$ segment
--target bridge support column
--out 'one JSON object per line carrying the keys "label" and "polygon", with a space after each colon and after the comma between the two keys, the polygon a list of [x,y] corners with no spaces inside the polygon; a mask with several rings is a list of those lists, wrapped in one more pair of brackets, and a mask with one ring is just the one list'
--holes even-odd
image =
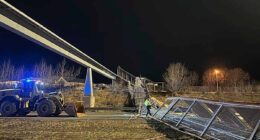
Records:
{"label": "bridge support column", "polygon": [[94,107],[95,105],[95,98],[93,92],[93,85],[92,74],[92,70],[91,68],[87,68],[87,72],[86,77],[84,91],[84,96],[83,98],[85,106]]}
{"label": "bridge support column", "polygon": [[112,80],[112,91],[114,91],[115,85],[115,80]]}

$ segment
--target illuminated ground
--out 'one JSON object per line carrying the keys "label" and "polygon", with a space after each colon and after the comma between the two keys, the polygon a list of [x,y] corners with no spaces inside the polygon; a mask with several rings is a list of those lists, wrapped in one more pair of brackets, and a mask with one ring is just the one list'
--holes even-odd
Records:
{"label": "illuminated ground", "polygon": [[32,114],[31,116],[27,117],[20,117],[6,118],[0,117],[0,139],[78,139],[142,139],[194,139],[191,137],[183,134],[173,130],[170,128],[162,124],[152,120],[147,120],[139,118],[135,119],[134,115],[129,113],[125,113],[119,112],[115,113],[107,112],[101,113],[93,112],[89,112],[86,117],[76,118],[66,117],[65,115],[60,117],[51,117],[47,118],[37,117]]}

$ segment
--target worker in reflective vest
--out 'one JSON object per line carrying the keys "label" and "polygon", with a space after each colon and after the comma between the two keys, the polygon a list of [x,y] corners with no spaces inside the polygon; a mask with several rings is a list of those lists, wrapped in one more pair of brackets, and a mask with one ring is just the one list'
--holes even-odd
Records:
{"label": "worker in reflective vest", "polygon": [[145,102],[146,103],[144,103],[146,107],[147,111],[146,118],[148,114],[151,116],[150,110],[151,106],[151,104],[148,97],[147,99],[146,97]]}

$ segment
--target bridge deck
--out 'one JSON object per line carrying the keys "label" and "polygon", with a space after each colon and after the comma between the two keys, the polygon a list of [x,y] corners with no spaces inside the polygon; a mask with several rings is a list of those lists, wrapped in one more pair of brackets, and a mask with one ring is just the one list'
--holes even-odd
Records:
{"label": "bridge deck", "polygon": [[95,71],[103,75],[108,78],[112,79],[116,79],[117,75],[107,68],[89,56],[78,49],[77,48],[60,37],[42,25],[28,16],[24,13],[5,1],[4,0],[0,0],[0,26],[25,38],[37,44],[61,55],[86,67],[90,67],[91,68]]}

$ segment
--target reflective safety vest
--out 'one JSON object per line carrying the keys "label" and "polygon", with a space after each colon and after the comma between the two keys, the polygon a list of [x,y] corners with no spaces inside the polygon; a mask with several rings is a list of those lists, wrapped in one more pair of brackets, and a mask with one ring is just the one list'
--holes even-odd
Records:
{"label": "reflective safety vest", "polygon": [[144,105],[145,103],[145,107],[146,106],[150,105],[150,101],[147,99],[146,98]]}

